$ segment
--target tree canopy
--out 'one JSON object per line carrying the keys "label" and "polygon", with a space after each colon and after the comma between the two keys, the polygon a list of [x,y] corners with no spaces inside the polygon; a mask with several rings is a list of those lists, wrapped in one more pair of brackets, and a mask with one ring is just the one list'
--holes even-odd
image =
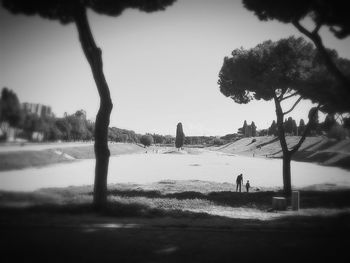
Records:
{"label": "tree canopy", "polygon": [[290,92],[295,89],[304,87],[312,67],[312,62],[313,46],[300,38],[291,37],[287,39],[282,39],[276,42],[266,41],[249,50],[242,49],[235,49],[232,53],[232,58],[225,57],[219,76],[220,91],[226,96],[232,98],[236,103],[245,104],[254,99],[258,100],[262,99],[267,101],[273,99],[276,91],[280,94],[284,94]]}
{"label": "tree canopy", "polygon": [[[258,100],[262,99],[267,101],[273,99],[275,92],[279,95],[291,93],[291,96],[300,95],[305,99],[309,99],[315,103],[321,104],[321,109],[326,112],[346,112],[350,111],[350,106],[348,102],[348,91],[343,88],[328,71],[325,66],[320,60],[319,56],[312,44],[307,42],[302,38],[289,37],[275,42],[270,41],[266,41],[249,50],[242,49],[235,49],[232,53],[232,58],[225,57],[223,65],[219,75],[219,80],[220,90],[224,95],[233,99],[236,103],[245,104],[254,99]],[[350,61],[337,57],[337,61],[345,67],[350,74]]]}
{"label": "tree canopy", "polygon": [[307,17],[312,19],[318,27],[324,26],[328,26],[332,33],[337,37],[342,39],[350,35],[350,18],[348,14],[348,5],[346,1],[313,0],[289,0],[285,1],[273,0],[243,0],[244,5],[247,9],[252,11],[262,20],[269,20],[276,19],[285,23],[291,23],[299,21]]}
{"label": "tree canopy", "polygon": [[154,141],[152,135],[148,134],[144,135],[142,135],[140,139],[140,141],[143,145],[147,147],[147,146],[151,146],[152,145]]}
{"label": "tree canopy", "polygon": [[2,0],[3,6],[11,12],[15,14],[21,13],[27,15],[38,15],[47,19],[58,20],[63,24],[75,22],[76,12],[82,7],[89,8],[97,13],[112,16],[119,16],[126,8],[131,8],[146,12],[151,12],[159,10],[164,10],[167,6],[172,4],[176,0],[120,0],[116,1],[106,0],[52,0],[48,1],[44,0],[33,0],[29,1],[15,0]]}
{"label": "tree canopy", "polygon": [[[350,35],[350,18],[348,14],[348,7],[346,1],[312,0],[289,0],[285,1],[273,0],[243,0],[244,5],[248,10],[252,11],[257,15],[259,19],[265,21],[275,19],[284,23],[291,23],[303,34],[313,41],[324,64],[328,70],[337,80],[338,90],[345,90],[348,100],[350,97],[350,72],[348,66],[345,68],[337,58],[335,52],[330,52],[324,45],[321,37],[319,33],[320,29],[324,26],[328,27],[338,39],[342,39]],[[305,19],[313,21],[314,25],[312,31],[309,27],[302,25]],[[334,88],[331,85],[330,89]]]}
{"label": "tree canopy", "polygon": [[[218,83],[220,86],[220,90],[225,96],[233,99],[236,103],[245,104],[255,99],[268,101],[273,100],[275,104],[277,121],[277,131],[283,154],[283,180],[284,190],[287,195],[291,195],[291,169],[290,165],[291,157],[300,147],[315,120],[317,112],[320,106],[312,109],[309,114],[309,122],[302,135],[298,143],[291,147],[287,145],[286,136],[286,131],[284,123],[284,117],[294,110],[294,109],[302,99],[311,99],[320,104],[324,102],[310,90],[316,92],[315,88],[319,82],[315,80],[315,65],[318,66],[316,52],[312,45],[301,38],[290,37],[286,39],[282,39],[276,42],[266,41],[248,50],[242,49],[235,49],[232,53],[232,57],[226,57],[220,72]],[[296,100],[288,110],[282,110],[282,102],[291,98]],[[291,130],[293,130],[293,122],[290,118]],[[270,127],[272,133],[275,127]],[[320,65],[317,70],[323,69]]]}

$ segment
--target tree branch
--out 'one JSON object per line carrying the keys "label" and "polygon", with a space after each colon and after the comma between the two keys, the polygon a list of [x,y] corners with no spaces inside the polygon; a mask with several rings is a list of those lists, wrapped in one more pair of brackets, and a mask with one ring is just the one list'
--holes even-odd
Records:
{"label": "tree branch", "polygon": [[300,104],[299,103],[302,99],[301,95],[298,99],[288,111],[284,112],[283,111],[283,115],[285,115],[289,113],[294,110],[294,108],[298,105],[296,104]]}
{"label": "tree branch", "polygon": [[298,95],[298,92],[295,92],[287,96],[280,99],[280,101],[282,101],[290,98],[296,95]]}
{"label": "tree branch", "polygon": [[338,80],[343,85],[348,89],[350,89],[350,81],[344,73],[340,70],[336,64],[332,59],[326,48],[324,46],[322,42],[322,40],[318,32],[320,25],[317,25],[313,32],[308,31],[307,29],[300,24],[298,20],[294,20],[292,23],[299,31],[311,39],[322,56],[324,60],[325,64],[328,69]]}
{"label": "tree branch", "polygon": [[280,103],[276,94],[276,93],[273,94],[276,110],[277,123],[278,131],[278,136],[282,150],[284,155],[289,155],[289,153],[287,143],[285,137],[285,133],[283,125],[283,112]]}
{"label": "tree branch", "polygon": [[316,25],[316,26],[312,32],[312,34],[318,34],[318,32],[320,29],[322,25],[322,23],[318,22]]}
{"label": "tree branch", "polygon": [[283,100],[283,96],[286,92],[286,89],[285,91],[281,90],[281,94],[277,97],[278,101],[282,102],[281,101]]}
{"label": "tree branch", "polygon": [[313,33],[309,31],[304,27],[300,24],[298,20],[293,20],[292,23],[300,32],[304,34],[311,39],[313,38]]}
{"label": "tree branch", "polygon": [[304,141],[306,137],[306,136],[309,132],[310,131],[312,122],[310,120],[314,118],[314,117],[317,113],[321,106],[322,105],[318,105],[316,109],[310,117],[305,129],[300,140],[299,141],[292,149],[291,151],[290,149],[290,154],[292,155],[299,150],[300,147]]}

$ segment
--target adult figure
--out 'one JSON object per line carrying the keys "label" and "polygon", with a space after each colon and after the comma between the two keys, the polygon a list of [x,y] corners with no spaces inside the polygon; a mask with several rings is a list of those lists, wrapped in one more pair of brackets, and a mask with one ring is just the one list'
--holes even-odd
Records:
{"label": "adult figure", "polygon": [[236,192],[237,192],[239,188],[239,192],[241,192],[241,188],[243,181],[243,175],[241,174],[237,176],[236,181]]}

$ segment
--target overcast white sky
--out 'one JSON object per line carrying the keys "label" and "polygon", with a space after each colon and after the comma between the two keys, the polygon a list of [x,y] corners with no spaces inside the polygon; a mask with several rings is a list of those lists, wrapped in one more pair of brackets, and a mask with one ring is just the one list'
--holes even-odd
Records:
{"label": "overcast white sky", "polygon": [[[89,19],[97,44],[103,49],[104,72],[111,91],[114,107],[111,117],[111,126],[130,129],[140,133],[148,132],[175,135],[177,122],[182,122],[185,135],[223,135],[236,132],[246,119],[249,124],[253,120],[259,129],[267,128],[275,117],[274,102],[255,102],[245,105],[236,104],[221,94],[217,84],[218,74],[225,56],[229,56],[232,50],[239,47],[250,48],[268,39],[275,40],[293,35],[300,35],[293,26],[276,22],[260,22],[254,14],[244,9],[240,1],[226,0],[180,0],[163,12],[147,14],[132,10],[128,10],[118,17],[111,17],[89,13]],[[6,86],[16,92],[21,102],[32,102],[50,105],[57,116],[62,116],[64,112],[72,113],[80,109],[85,109],[89,118],[94,120],[99,104],[97,90],[88,64],[80,46],[75,26],[73,24],[62,26],[56,21],[51,21],[37,17],[15,16],[0,8],[0,88]],[[340,41],[335,38],[324,28],[322,34],[326,46],[337,50],[342,57],[350,58],[350,43],[349,38]],[[303,101],[290,115],[298,121],[301,117],[307,120],[307,114],[311,104]]]}

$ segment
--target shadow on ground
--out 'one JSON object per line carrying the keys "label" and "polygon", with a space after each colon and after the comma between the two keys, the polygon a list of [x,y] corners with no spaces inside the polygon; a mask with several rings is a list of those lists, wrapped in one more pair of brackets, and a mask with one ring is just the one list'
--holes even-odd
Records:
{"label": "shadow on ground", "polygon": [[[308,217],[292,216],[268,221],[233,219],[189,212],[154,209],[145,206],[132,204],[122,204],[113,202],[100,212],[95,212],[91,204],[45,204],[22,207],[0,207],[0,246],[2,250],[2,262],[30,261],[35,262],[282,262],[339,262],[347,256],[348,238],[350,231],[350,217],[348,213],[342,213],[335,216],[318,216]],[[186,193],[177,197],[182,198],[196,195]],[[154,197],[155,193],[146,193]]]}
{"label": "shadow on ground", "polygon": [[[214,202],[215,204],[236,207],[246,206],[247,207],[254,207],[262,209],[267,209],[271,207],[272,197],[277,196],[283,196],[283,192],[266,191],[247,193],[242,193],[227,191],[211,192],[207,194],[193,191],[179,192],[177,193],[163,194],[159,191],[153,190],[148,191],[144,190],[119,190],[111,190],[107,193],[111,196],[132,197],[161,198],[176,199],[180,200],[189,199],[202,199]],[[324,191],[308,191],[300,191],[301,201],[302,208],[314,208],[318,207],[329,208],[339,208],[350,207],[350,190]]]}
{"label": "shadow on ground", "polygon": [[[348,242],[350,231],[350,214],[344,211],[334,216],[319,215],[315,216],[290,215],[280,218],[262,221],[249,219],[240,219],[195,212],[172,209],[163,209],[132,202],[138,198],[150,200],[148,204],[156,200],[179,202],[183,200],[204,200],[224,206],[241,207],[255,205],[259,210],[270,205],[272,196],[282,194],[272,191],[248,193],[239,193],[226,191],[203,193],[192,191],[162,194],[158,191],[134,190],[110,190],[108,194],[110,202],[103,210],[96,212],[91,204],[91,187],[80,191],[76,188],[46,190],[30,193],[0,192],[0,246],[2,250],[2,262],[32,261],[37,262],[249,262],[339,262],[347,256]],[[345,191],[301,191],[302,207],[319,207],[343,208],[350,206],[350,190]],[[127,203],[115,201],[132,200]]]}

